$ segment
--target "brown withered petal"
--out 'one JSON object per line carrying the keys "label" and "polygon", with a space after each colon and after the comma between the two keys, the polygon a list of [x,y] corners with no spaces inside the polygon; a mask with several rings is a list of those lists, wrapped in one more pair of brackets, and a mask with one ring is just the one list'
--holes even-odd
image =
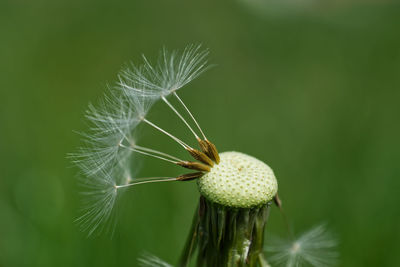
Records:
{"label": "brown withered petal", "polygon": [[190,148],[185,149],[191,154],[191,156],[195,158],[195,159],[200,161],[212,167],[214,164],[212,160],[204,153],[196,149]]}
{"label": "brown withered petal", "polygon": [[176,178],[179,181],[187,181],[199,178],[203,176],[205,174],[202,172],[196,172],[192,173],[189,173],[181,175]]}
{"label": "brown withered petal", "polygon": [[213,159],[212,156],[211,154],[211,157],[208,150],[208,146],[206,141],[199,138],[197,138],[197,140],[202,151],[208,156],[212,159]]}
{"label": "brown withered petal", "polygon": [[282,207],[282,203],[278,195],[278,193],[277,193],[274,198],[275,199],[273,199],[276,206],[280,208]]}
{"label": "brown withered petal", "polygon": [[211,170],[209,166],[202,163],[197,162],[185,161],[181,161],[176,163],[178,165],[188,169],[192,169],[200,171],[204,171],[209,172]]}
{"label": "brown withered petal", "polygon": [[208,154],[218,165],[220,161],[220,159],[216,146],[208,140],[207,139],[203,141],[206,143],[207,147]]}

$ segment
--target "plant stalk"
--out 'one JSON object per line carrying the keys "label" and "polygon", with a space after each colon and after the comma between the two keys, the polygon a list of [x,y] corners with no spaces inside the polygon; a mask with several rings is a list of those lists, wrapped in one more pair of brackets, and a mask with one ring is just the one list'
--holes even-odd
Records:
{"label": "plant stalk", "polygon": [[198,207],[193,220],[192,227],[185,246],[178,266],[183,267],[188,267],[197,252],[196,266],[201,267],[205,266],[210,267],[254,267],[259,266],[264,267],[269,266],[262,253],[264,238],[264,231],[268,216],[270,207],[270,203],[254,208],[233,208],[217,204],[210,201],[201,196]]}

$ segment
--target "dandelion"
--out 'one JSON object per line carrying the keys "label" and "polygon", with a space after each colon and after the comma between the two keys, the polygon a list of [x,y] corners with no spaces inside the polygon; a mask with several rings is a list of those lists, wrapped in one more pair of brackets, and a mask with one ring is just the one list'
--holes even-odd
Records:
{"label": "dandelion", "polygon": [[[83,193],[85,200],[82,214],[77,220],[83,230],[91,235],[102,231],[115,224],[113,215],[118,198],[121,194],[136,185],[159,182],[178,182],[196,180],[200,195],[199,205],[194,217],[192,228],[181,256],[178,266],[189,266],[197,254],[196,266],[269,266],[263,253],[264,232],[271,204],[275,202],[281,209],[281,203],[278,196],[278,185],[273,171],[267,164],[251,156],[235,151],[219,153],[215,145],[210,141],[194,116],[177,92],[209,68],[207,64],[208,50],[203,49],[198,45],[190,45],[182,51],[170,51],[163,49],[156,64],[152,64],[144,55],[142,64],[130,66],[119,73],[117,84],[110,89],[99,105],[89,105],[86,117],[90,125],[88,133],[82,133],[84,145],[75,153],[71,154],[72,161],[79,167],[83,178],[80,183],[87,189]],[[194,144],[185,142],[169,130],[161,127],[147,116],[153,104],[160,99],[187,128],[194,138]],[[187,151],[190,158],[180,159],[172,153],[141,145],[137,132],[141,124],[169,137],[179,148]],[[134,157],[139,154],[146,157],[150,157],[187,169],[183,174],[163,177],[137,177],[137,161]],[[142,266],[170,266],[153,256],[140,259]],[[181,114],[168,98],[174,97],[186,114]]]}
{"label": "dandelion", "polygon": [[337,241],[333,238],[331,233],[327,230],[325,225],[317,225],[293,240],[287,240],[277,239],[272,242],[266,247],[266,251],[271,253],[269,260],[277,266],[295,267],[300,266],[327,267],[336,265],[338,255],[334,248],[337,246]]}

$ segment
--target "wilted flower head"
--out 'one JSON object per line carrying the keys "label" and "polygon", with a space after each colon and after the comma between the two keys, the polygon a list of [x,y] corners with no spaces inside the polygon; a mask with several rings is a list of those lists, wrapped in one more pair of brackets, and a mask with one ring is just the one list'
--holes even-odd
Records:
{"label": "wilted flower head", "polygon": [[293,240],[283,240],[281,239],[271,240],[265,250],[271,255],[268,259],[274,266],[297,267],[302,266],[325,267],[333,266],[336,264],[338,255],[336,251],[337,242],[327,230],[325,225],[318,225],[305,232]]}
{"label": "wilted flower head", "polygon": [[[86,116],[90,126],[88,131],[82,134],[84,139],[82,147],[69,156],[80,169],[82,175],[81,184],[85,187],[83,213],[77,220],[83,230],[91,234],[107,229],[114,229],[107,224],[114,224],[113,215],[118,197],[126,189],[139,184],[160,182],[197,180],[201,198],[198,214],[199,220],[194,221],[193,236],[185,250],[182,260],[188,266],[192,253],[193,242],[199,242],[199,266],[206,264],[216,266],[223,262],[239,262],[243,264],[256,261],[265,262],[261,254],[264,229],[269,208],[273,199],[281,209],[281,203],[277,194],[278,184],[273,171],[267,164],[246,154],[232,151],[219,154],[215,145],[208,139],[195,118],[183,101],[176,92],[196,78],[208,68],[207,63],[208,50],[204,50],[198,45],[190,45],[182,51],[168,51],[163,49],[155,66],[143,55],[143,63],[126,68],[119,74],[116,86],[111,88],[98,105],[90,104]],[[281,241],[267,248],[272,253],[271,262],[290,267],[306,264],[313,266],[330,266],[334,261],[336,255],[331,249],[336,245],[322,226],[318,226],[305,233],[292,242]],[[150,120],[147,116],[153,104],[158,100],[162,100],[194,136],[194,142],[200,149],[183,141],[169,130],[162,128],[155,122]],[[137,136],[138,127],[140,123],[167,136],[189,153],[191,159],[181,159],[168,152],[160,151],[153,147],[142,146]],[[158,159],[187,169],[184,174],[160,177],[137,177],[138,161],[132,157],[138,154]],[[142,266],[172,266],[153,256],[146,256],[139,261]],[[188,121],[168,99],[171,95],[187,114]],[[227,255],[216,255],[221,249],[228,251]],[[217,237],[213,242],[207,238],[213,236]],[[202,227],[203,223],[214,227]],[[242,234],[234,235],[235,231]],[[202,254],[207,260],[202,259]]]}

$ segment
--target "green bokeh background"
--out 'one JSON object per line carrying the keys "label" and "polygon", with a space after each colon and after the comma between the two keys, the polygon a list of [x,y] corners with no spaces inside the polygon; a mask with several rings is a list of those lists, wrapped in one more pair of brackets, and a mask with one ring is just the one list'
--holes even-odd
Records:
{"label": "green bokeh background", "polygon": [[[253,155],[269,164],[274,170],[279,181],[280,194],[293,227],[300,232],[320,222],[327,222],[340,241],[340,266],[400,266],[400,163],[399,87],[400,78],[400,5],[393,1],[296,1],[292,0],[168,1],[43,1],[2,0],[0,7],[0,266],[137,266],[136,258],[143,252],[151,252],[172,263],[176,262],[188,231],[199,196],[194,183],[173,183],[139,186],[128,191],[121,206],[114,238],[105,235],[88,239],[73,222],[80,208],[75,170],[66,158],[66,153],[74,151],[81,141],[73,130],[82,131],[86,129],[83,114],[89,102],[100,98],[108,83],[112,85],[121,66],[127,62],[139,60],[142,53],[154,59],[161,47],[181,48],[190,43],[202,43],[211,50],[210,61],[218,65],[181,91],[181,96],[197,117],[210,139],[216,143],[220,151],[235,150]],[[159,103],[153,110],[151,118],[186,140],[190,140],[190,134],[169,110]],[[148,127],[142,134],[146,144],[184,157],[186,152]],[[145,159],[138,175],[177,175],[181,169],[153,160]],[[267,234],[284,235],[284,223],[275,208],[271,213]]]}

